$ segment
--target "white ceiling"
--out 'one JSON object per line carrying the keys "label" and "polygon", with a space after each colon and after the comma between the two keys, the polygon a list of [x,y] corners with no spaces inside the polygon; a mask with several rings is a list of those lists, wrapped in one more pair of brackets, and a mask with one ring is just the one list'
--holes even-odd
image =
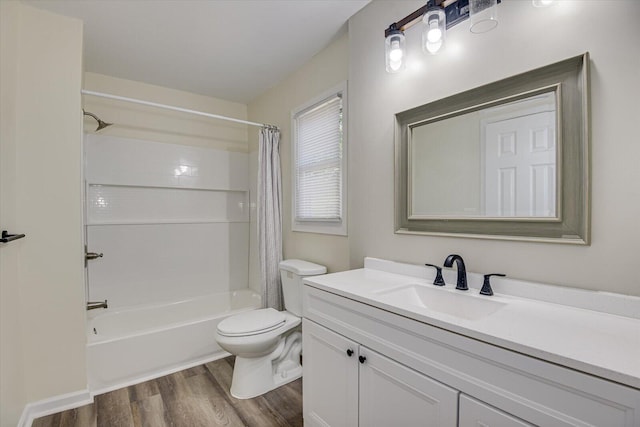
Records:
{"label": "white ceiling", "polygon": [[247,103],[269,88],[275,85],[325,47],[346,28],[345,24],[350,17],[367,4],[368,0],[119,0],[30,0],[25,3],[56,13],[81,19],[84,23],[84,59],[86,71],[168,87],[243,103]]}

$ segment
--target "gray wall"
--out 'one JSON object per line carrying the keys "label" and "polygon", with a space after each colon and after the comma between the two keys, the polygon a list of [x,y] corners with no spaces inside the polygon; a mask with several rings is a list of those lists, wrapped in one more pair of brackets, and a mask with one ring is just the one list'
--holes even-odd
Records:
{"label": "gray wall", "polygon": [[[563,1],[551,8],[534,9],[529,1],[504,1],[499,6],[500,24],[493,32],[471,35],[465,22],[449,30],[446,50],[437,56],[424,56],[419,48],[420,28],[407,30],[408,56],[413,62],[404,73],[393,75],[385,72],[383,29],[425,4],[421,1],[381,2],[371,3],[349,21],[350,142],[349,153],[349,248],[351,269],[362,266],[364,256],[371,256],[416,263],[442,263],[447,254],[458,253],[464,256],[469,270],[477,272],[503,272],[511,277],[577,287],[640,295],[640,281],[635,270],[640,238],[640,146],[637,134],[640,56],[638,52],[640,1],[617,1],[616,19],[603,19],[603,10],[610,10],[610,1]],[[398,112],[513,75],[586,52],[591,53],[592,125],[592,243],[590,247],[551,244],[405,235],[394,235],[394,166],[393,115]]]}
{"label": "gray wall", "polygon": [[480,158],[481,154],[480,125],[479,112],[473,112],[464,115],[448,118],[447,120],[434,122],[428,125],[415,127],[412,131],[411,143],[412,187],[411,193],[412,205],[410,213],[425,215],[481,215],[481,175]]}

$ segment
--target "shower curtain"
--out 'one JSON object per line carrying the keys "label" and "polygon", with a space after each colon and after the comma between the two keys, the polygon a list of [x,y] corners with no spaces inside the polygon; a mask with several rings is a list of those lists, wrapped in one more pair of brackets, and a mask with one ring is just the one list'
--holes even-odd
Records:
{"label": "shower curtain", "polygon": [[270,307],[278,310],[282,309],[282,296],[279,272],[279,263],[282,259],[282,253],[281,178],[279,151],[280,132],[277,128],[263,127],[259,135],[258,184],[257,207],[258,221],[257,225],[261,278],[262,299],[264,307]]}

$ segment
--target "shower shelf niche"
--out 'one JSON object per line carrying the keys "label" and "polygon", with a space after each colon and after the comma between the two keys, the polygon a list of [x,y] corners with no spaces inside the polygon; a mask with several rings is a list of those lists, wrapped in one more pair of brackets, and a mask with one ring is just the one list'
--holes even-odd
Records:
{"label": "shower shelf niche", "polygon": [[125,225],[170,224],[221,223],[249,222],[249,202],[248,191],[240,190],[233,190],[178,188],[92,184],[87,184],[87,225]]}

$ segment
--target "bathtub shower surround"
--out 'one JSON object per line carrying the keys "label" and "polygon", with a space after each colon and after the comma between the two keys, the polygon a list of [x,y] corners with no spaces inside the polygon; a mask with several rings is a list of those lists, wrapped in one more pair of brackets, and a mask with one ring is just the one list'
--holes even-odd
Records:
{"label": "bathtub shower surround", "polygon": [[116,308],[175,300],[247,287],[248,231],[248,161],[246,153],[177,145],[95,135],[86,135],[87,246],[89,251],[104,253],[104,258],[88,262],[89,300],[108,300],[110,307]]}
{"label": "bathtub shower surround", "polygon": [[249,225],[248,153],[129,139],[103,135],[85,134],[85,211],[87,251],[105,254],[102,258],[87,261],[87,299],[93,301],[108,300],[108,310],[91,310],[88,349],[89,380],[92,391],[132,382],[136,378],[152,376],[206,359],[212,360],[225,354],[215,342],[213,331],[219,321],[230,313],[260,307],[260,296],[248,290]]}

